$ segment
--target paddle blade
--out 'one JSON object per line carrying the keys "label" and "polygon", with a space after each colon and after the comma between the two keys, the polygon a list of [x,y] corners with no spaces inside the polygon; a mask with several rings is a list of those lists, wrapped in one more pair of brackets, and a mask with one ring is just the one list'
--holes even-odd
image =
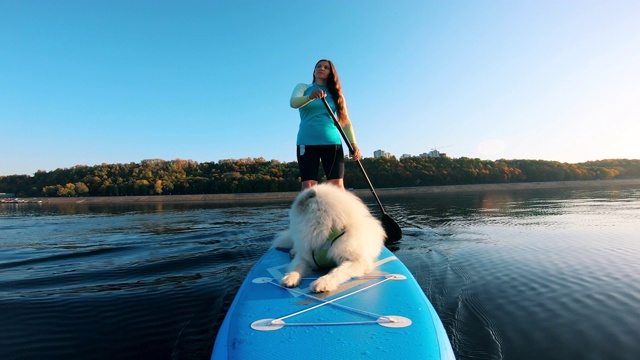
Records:
{"label": "paddle blade", "polygon": [[402,238],[402,232],[400,227],[390,216],[385,213],[381,218],[381,222],[387,236],[387,242],[396,242]]}

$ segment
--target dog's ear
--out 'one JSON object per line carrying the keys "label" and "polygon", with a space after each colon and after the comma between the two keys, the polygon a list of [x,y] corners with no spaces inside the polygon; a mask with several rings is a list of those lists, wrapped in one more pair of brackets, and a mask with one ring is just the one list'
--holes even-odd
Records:
{"label": "dog's ear", "polygon": [[310,201],[316,197],[317,195],[316,191],[313,189],[308,189],[301,193],[298,198],[296,207],[299,211],[303,211],[308,207],[309,201]]}
{"label": "dog's ear", "polygon": [[312,188],[305,191],[302,196],[302,200],[307,201],[316,197],[317,195],[316,189]]}

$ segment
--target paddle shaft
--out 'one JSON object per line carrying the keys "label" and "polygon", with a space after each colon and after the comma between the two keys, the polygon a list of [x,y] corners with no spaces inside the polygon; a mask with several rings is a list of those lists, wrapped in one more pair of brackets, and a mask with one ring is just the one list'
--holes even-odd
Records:
{"label": "paddle shaft", "polygon": [[[354,149],[352,145],[348,139],[344,131],[340,125],[333,111],[328,103],[325,98],[321,99],[332,118],[335,126],[339,131],[347,146],[349,150],[350,154],[355,154]],[[369,178],[366,173],[364,168],[359,160],[355,160],[367,182],[371,192],[373,195],[381,211],[385,215],[387,215],[380,200],[377,195]]]}

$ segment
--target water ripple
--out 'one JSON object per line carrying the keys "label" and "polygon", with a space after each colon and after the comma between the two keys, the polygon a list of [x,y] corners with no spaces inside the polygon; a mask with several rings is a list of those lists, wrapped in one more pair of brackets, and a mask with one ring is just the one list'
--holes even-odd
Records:
{"label": "water ripple", "polygon": [[[286,227],[286,205],[221,207],[164,205],[107,208],[83,206],[54,208],[34,207],[0,209],[0,334],[0,359],[31,358],[63,359],[74,358],[93,359],[120,358],[209,358],[217,330],[246,273],[268,247],[274,234]],[[436,194],[384,200],[386,211],[402,226],[404,237],[392,246],[397,256],[408,266],[443,320],[458,359],[640,359],[640,305],[640,189],[622,189],[518,191]]]}

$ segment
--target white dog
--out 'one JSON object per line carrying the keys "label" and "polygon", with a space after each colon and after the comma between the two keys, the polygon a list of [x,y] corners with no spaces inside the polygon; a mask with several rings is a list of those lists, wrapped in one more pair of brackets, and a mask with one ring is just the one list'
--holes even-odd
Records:
{"label": "white dog", "polygon": [[339,285],[353,277],[361,276],[373,270],[374,264],[381,251],[386,235],[380,221],[373,217],[364,203],[354,194],[330,184],[320,184],[300,193],[293,203],[289,213],[289,229],[278,235],[274,241],[274,247],[291,248],[293,258],[281,283],[284,287],[297,287],[302,278],[314,269],[333,267],[331,271],[310,284],[313,292],[326,292],[335,290]]}

